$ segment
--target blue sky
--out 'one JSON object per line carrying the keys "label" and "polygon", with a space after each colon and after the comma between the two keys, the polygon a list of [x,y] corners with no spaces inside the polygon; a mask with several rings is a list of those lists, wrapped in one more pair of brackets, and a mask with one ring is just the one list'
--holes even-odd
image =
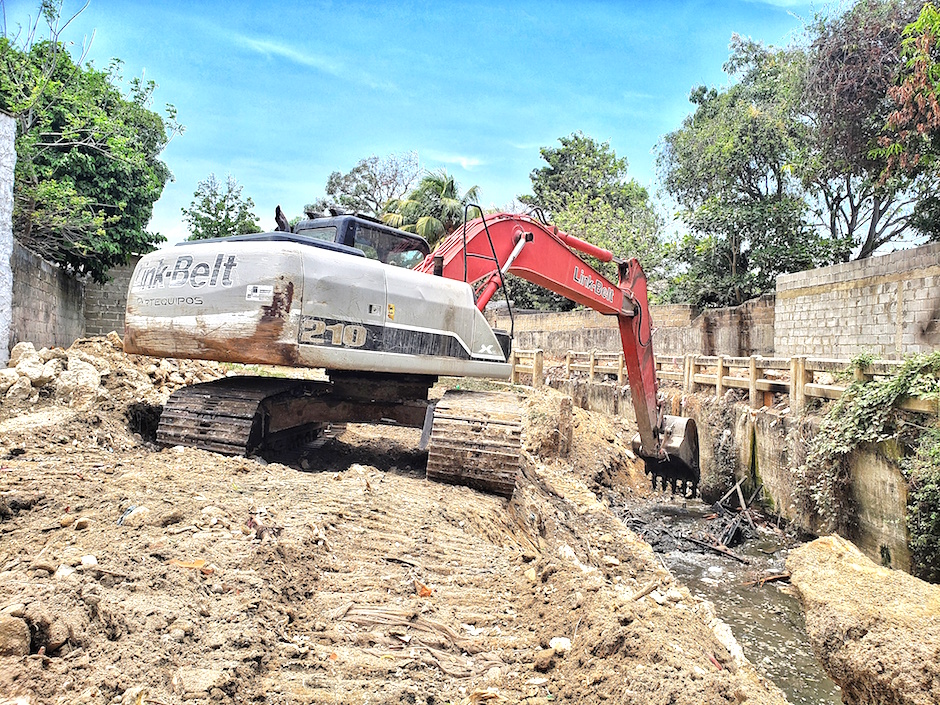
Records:
{"label": "blue sky", "polygon": [[[262,226],[273,229],[274,208],[279,203],[290,217],[302,214],[303,205],[322,195],[330,172],[350,170],[361,157],[416,151],[423,169],[447,168],[463,188],[479,185],[483,206],[504,205],[530,190],[529,171],[542,165],[538,150],[579,129],[629,159],[631,176],[656,191],[654,147],[661,136],[677,128],[689,112],[688,93],[696,84],[723,85],[728,81],[722,70],[732,32],[779,46],[798,39],[815,13],[830,6],[785,0],[763,2],[738,0],[489,2],[485,0],[381,3],[365,2],[204,2],[92,0],[62,35],[77,46],[92,41],[86,57],[103,69],[113,56],[123,60],[125,77],[142,75],[157,82],[154,108],[173,102],[187,131],[174,139],[162,155],[175,177],[155,207],[151,228],[174,242],[187,237],[180,210],[191,202],[197,183],[211,173],[234,176],[254,201]],[[38,0],[3,2],[8,35],[37,13]],[[66,0],[64,15],[72,15],[82,3]]]}

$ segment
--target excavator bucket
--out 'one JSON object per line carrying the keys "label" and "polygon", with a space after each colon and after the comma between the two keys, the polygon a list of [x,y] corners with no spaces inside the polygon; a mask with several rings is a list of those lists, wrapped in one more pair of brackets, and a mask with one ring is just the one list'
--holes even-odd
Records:
{"label": "excavator bucket", "polygon": [[684,497],[690,490],[692,498],[696,496],[700,478],[698,437],[696,423],[690,418],[666,415],[664,419],[662,430],[662,456],[649,455],[642,448],[639,434],[634,438],[632,444],[634,450],[644,461],[646,474],[651,475],[653,490],[660,483],[664,492],[669,484],[674,495],[678,490]]}

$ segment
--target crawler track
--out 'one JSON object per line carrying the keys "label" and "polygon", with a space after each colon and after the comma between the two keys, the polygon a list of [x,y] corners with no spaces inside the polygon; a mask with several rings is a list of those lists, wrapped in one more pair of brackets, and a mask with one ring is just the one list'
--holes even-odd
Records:
{"label": "crawler track", "polygon": [[453,390],[446,393],[435,409],[428,451],[427,477],[433,480],[461,485],[507,497],[513,494],[521,463],[522,430],[523,426],[519,398],[513,393],[473,392]]}
{"label": "crawler track", "polygon": [[253,377],[232,377],[182,388],[170,397],[162,413],[157,431],[157,441],[164,445],[184,445],[229,455],[248,455],[261,446],[283,445],[289,441],[298,442],[315,438],[318,424],[307,424],[290,429],[290,439],[278,434],[269,434],[270,415],[265,405],[274,399],[314,394],[326,384],[296,380]]}

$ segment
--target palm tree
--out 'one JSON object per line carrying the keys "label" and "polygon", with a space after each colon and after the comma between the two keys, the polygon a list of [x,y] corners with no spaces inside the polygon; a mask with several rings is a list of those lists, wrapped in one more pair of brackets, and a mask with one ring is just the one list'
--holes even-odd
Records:
{"label": "palm tree", "polygon": [[[475,186],[471,187],[460,197],[459,186],[452,176],[443,169],[425,175],[418,184],[404,199],[393,199],[386,204],[382,220],[387,224],[422,236],[433,246],[463,224],[465,204],[476,202],[479,197],[479,188]],[[482,213],[476,208],[470,208],[467,218],[477,218]]]}

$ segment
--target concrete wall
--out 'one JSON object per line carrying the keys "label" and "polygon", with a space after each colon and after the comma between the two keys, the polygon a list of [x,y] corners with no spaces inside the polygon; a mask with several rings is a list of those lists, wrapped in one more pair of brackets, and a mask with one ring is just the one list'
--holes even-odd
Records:
{"label": "concrete wall", "polygon": [[123,336],[126,299],[129,282],[139,257],[134,257],[127,265],[111,269],[108,273],[112,280],[101,286],[89,281],[85,286],[85,336],[101,336],[115,330]]}
{"label": "concrete wall", "polygon": [[[699,311],[688,305],[651,305],[654,351],[661,355],[683,355],[692,352],[708,355],[748,356],[754,354],[769,356],[773,354],[774,328],[774,296],[767,295],[733,308]],[[514,315],[515,346],[524,349],[540,348],[550,355],[563,356],[567,350],[585,351],[618,352],[622,350],[616,319],[590,310],[581,310],[564,313],[518,312]],[[510,330],[510,319],[506,313],[486,314],[491,324],[504,330]]]}
{"label": "concrete wall", "polygon": [[[798,420],[770,409],[750,410],[745,403],[719,402],[705,394],[688,395],[674,390],[665,390],[671,402],[671,413],[694,418],[698,429],[703,494],[710,489],[715,495],[704,499],[714,502],[727,488],[727,483],[745,479],[745,494],[750,494],[759,482],[763,485],[763,500],[768,509],[804,530],[816,534],[826,531],[819,517],[807,512],[797,503],[798,480],[797,468],[804,462],[806,445],[818,430],[819,418],[808,416]],[[911,571],[911,557],[906,521],[908,487],[897,462],[897,449],[887,444],[862,446],[848,457],[850,514],[839,518],[840,532],[877,563],[887,562],[891,567]],[[610,383],[591,383],[586,380],[551,380],[550,385],[572,397],[574,403],[581,408],[635,420],[629,389]]]}
{"label": "concrete wall", "polygon": [[777,277],[774,345],[776,357],[787,357],[800,354],[850,359],[863,351],[885,359],[895,359],[907,354],[934,350],[940,343],[940,242],[875,258],[846,263],[800,273],[781,275]]}
{"label": "concrete wall", "polygon": [[22,341],[32,342],[38,347],[66,347],[85,334],[84,303],[84,288],[81,282],[16,242],[13,250],[12,267],[15,284],[12,303],[12,320],[10,346]]}
{"label": "concrete wall", "polygon": [[15,146],[15,121],[7,115],[0,113],[0,342],[0,366],[5,365],[9,358],[9,345],[12,323],[13,274],[12,267],[13,243],[12,220],[14,172],[16,159]]}

